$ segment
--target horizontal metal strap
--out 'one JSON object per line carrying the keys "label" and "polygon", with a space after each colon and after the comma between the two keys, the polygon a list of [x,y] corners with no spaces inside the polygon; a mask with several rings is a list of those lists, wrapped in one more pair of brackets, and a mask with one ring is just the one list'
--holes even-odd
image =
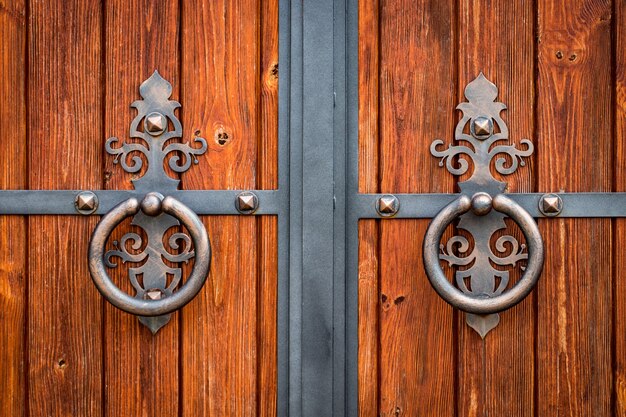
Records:
{"label": "horizontal metal strap", "polygon": [[[105,190],[0,190],[0,215],[74,215],[79,214],[74,206],[76,195],[83,191],[90,191],[96,194],[99,202],[97,210],[92,214],[103,215],[120,203],[132,197],[142,199],[145,193],[133,191]],[[243,190],[179,190],[168,194],[180,201],[187,206],[198,215],[241,215],[235,205],[236,198]],[[282,208],[287,207],[287,194],[278,190],[245,190],[254,192],[257,196],[259,201],[259,207],[254,215],[264,215],[281,214]]]}
{"label": "horizontal metal strap", "polygon": [[[563,204],[562,212],[556,217],[600,218],[605,217],[626,217],[626,193],[553,193],[561,197]],[[398,198],[400,203],[398,213],[391,218],[434,218],[440,210],[457,198],[460,194],[442,194],[392,194]],[[376,209],[377,199],[386,194],[355,194],[347,200],[352,201],[349,210],[353,211],[353,215],[359,218],[381,218]],[[546,193],[512,193],[506,195],[523,207],[530,215],[536,218],[546,218],[539,210],[539,200]]]}

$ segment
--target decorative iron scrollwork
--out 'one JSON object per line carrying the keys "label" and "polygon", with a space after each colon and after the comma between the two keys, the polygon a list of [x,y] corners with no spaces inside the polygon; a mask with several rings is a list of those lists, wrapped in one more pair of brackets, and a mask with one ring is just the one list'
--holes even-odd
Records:
{"label": "decorative iron scrollwork", "polygon": [[[181,106],[178,102],[171,100],[172,86],[156,72],[140,85],[141,99],[131,104],[139,112],[130,125],[130,138],[140,138],[144,143],[121,143],[117,136],[107,139],[105,149],[127,173],[139,173],[144,170],[143,175],[132,180],[135,190],[146,193],[142,201],[132,198],[120,204],[104,216],[93,234],[90,244],[90,269],[93,280],[100,291],[113,305],[127,312],[139,315],[139,321],[155,333],[170,320],[170,313],[182,307],[198,293],[207,277],[210,260],[210,244],[203,225],[196,215],[179,201],[162,195],[177,189],[180,181],[169,176],[165,169],[166,162],[172,171],[180,173],[189,169],[192,163],[198,163],[196,156],[204,154],[208,148],[205,139],[196,136],[193,141],[195,146],[171,141],[182,136],[182,125],[173,112]],[[113,284],[106,272],[105,267],[116,268],[120,259],[123,264],[128,262],[141,264],[129,268],[129,279],[136,293],[134,297],[129,297]],[[126,233],[118,242],[114,242],[115,249],[104,252],[104,248],[111,232],[123,219],[133,215],[131,224],[140,227],[146,233],[147,241],[145,247],[141,235],[133,232]],[[181,288],[177,290],[182,278],[182,266],[169,266],[166,261],[175,264],[187,263],[194,258],[194,266],[189,278]],[[179,231],[172,234],[164,245],[165,232],[180,225],[181,221],[191,235]],[[147,163],[145,169],[143,158]]]}
{"label": "decorative iron scrollwork", "polygon": [[[437,292],[450,304],[467,312],[466,322],[483,337],[499,323],[498,311],[509,308],[523,299],[533,288],[540,274],[543,262],[543,244],[535,222],[525,210],[504,195],[507,184],[493,177],[490,168],[493,159],[495,171],[503,175],[509,175],[525,164],[524,158],[533,154],[533,144],[527,138],[520,141],[525,148],[521,150],[514,145],[497,143],[509,139],[509,130],[499,113],[507,108],[503,103],[495,102],[498,92],[497,87],[481,74],[466,86],[465,95],[468,101],[456,106],[463,114],[455,129],[455,141],[463,141],[463,145],[451,145],[446,149],[441,149],[444,142],[438,139],[431,144],[431,153],[454,175],[464,175],[469,168],[468,156],[475,167],[469,179],[460,183],[461,197],[442,210],[432,221],[424,240],[424,259],[427,275]],[[505,235],[497,238],[492,248],[491,241],[496,232],[507,228],[504,220],[508,215],[520,226],[528,244],[520,244],[513,235]],[[465,236],[454,236],[444,245],[439,243],[444,230],[456,217],[460,217],[458,228],[467,231],[474,239],[473,249]],[[528,265],[521,268],[524,272],[518,283],[509,290],[505,291],[509,284],[509,271],[499,269],[495,266],[515,266],[522,261],[528,261]],[[456,289],[448,282],[439,265],[439,260],[447,262],[449,266],[463,267],[455,272]]]}

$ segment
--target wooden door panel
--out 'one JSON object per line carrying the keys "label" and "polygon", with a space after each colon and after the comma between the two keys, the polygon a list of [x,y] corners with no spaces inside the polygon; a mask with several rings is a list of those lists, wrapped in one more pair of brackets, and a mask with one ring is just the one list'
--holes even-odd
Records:
{"label": "wooden door panel", "polygon": [[[458,102],[465,101],[464,89],[482,70],[486,77],[497,85],[499,90],[498,100],[506,104],[508,108],[504,115],[510,134],[511,142],[519,144],[522,139],[527,138],[536,144],[534,125],[535,74],[534,9],[532,2],[524,1],[489,2],[468,0],[460,2],[458,26],[459,40],[458,59],[459,65]],[[535,295],[531,294],[522,303],[500,314],[500,324],[483,340],[465,322],[465,314],[457,313],[458,327],[458,416],[533,416],[534,382]],[[506,177],[495,175],[508,183],[508,192],[534,192],[533,173],[537,165],[531,156],[525,166]],[[522,243],[523,235],[515,228],[511,228],[510,233]],[[520,270],[514,269],[510,277],[513,283],[520,278]],[[433,164],[435,159],[431,157],[423,162]],[[465,174],[459,181],[468,179],[470,174]]]}
{"label": "wooden door panel", "polygon": [[[97,222],[96,217],[30,216],[28,224],[28,409],[31,415],[102,415],[103,339],[103,301],[90,281],[85,256],[89,237]],[[28,107],[29,185],[31,189],[101,189],[103,163],[100,139],[103,135],[102,36],[102,16],[101,3],[97,1],[73,2],[60,0],[49,2],[33,2],[29,4],[28,63]]]}
{"label": "wooden door panel", "polygon": [[[136,115],[136,110],[129,105],[138,99],[138,83],[150,77],[155,69],[173,85],[173,97],[180,97],[179,48],[179,8],[176,2],[156,2],[140,0],[132,1],[121,0],[104,2],[105,72],[105,134],[98,142],[99,150],[104,149],[105,140],[111,136],[118,136],[120,140],[142,142],[142,140],[127,138],[130,122]],[[104,302],[104,411],[107,416],[172,416],[178,413],[180,402],[179,363],[180,316],[178,312],[173,313],[169,323],[155,335],[137,323],[137,318],[122,311]],[[127,174],[108,154],[104,154],[105,167],[104,188],[114,190],[133,189],[130,179],[139,177],[146,171],[147,163],[138,174]],[[110,270],[111,277],[119,287],[131,295],[134,291],[128,279],[128,270],[124,265]],[[118,240],[132,229],[128,221],[115,229],[111,239]],[[166,166],[167,173],[175,179],[178,175]],[[184,133],[189,134],[189,130],[185,128]]]}
{"label": "wooden door panel", "polygon": [[[3,387],[3,399],[0,403],[0,416],[21,416],[26,408],[26,344],[25,333],[27,316],[26,291],[27,282],[26,273],[26,253],[27,231],[25,218],[20,216],[0,216],[0,247],[11,249],[0,251],[0,347],[0,381],[6,381]],[[27,126],[26,115],[26,96],[25,49],[27,36],[26,25],[26,5],[23,0],[4,2],[4,10],[0,15],[0,38],[3,44],[0,53],[0,93],[5,99],[9,98],[10,105],[0,105],[0,151],[2,155],[11,155],[1,164],[0,175],[0,187],[4,189],[24,189],[27,183],[26,162]]]}
{"label": "wooden door panel", "polygon": [[[554,221],[540,221],[540,227],[546,242],[546,257],[543,275],[537,289],[537,391],[538,415],[584,415],[607,416],[612,414],[612,280],[612,249],[613,233],[611,221],[607,219],[565,219]],[[613,187],[613,103],[611,19],[612,7],[610,1],[580,1],[567,3],[540,1],[537,6],[539,23],[537,121],[537,182],[539,191],[556,190],[579,191],[611,191]]]}
{"label": "wooden door panel", "polygon": [[[619,36],[611,36],[611,26],[620,28],[621,4],[601,1],[488,2],[467,0],[446,7],[445,2],[411,2],[360,0],[359,7],[359,167],[360,192],[405,193],[450,192],[450,176],[429,153],[430,142],[436,138],[451,140],[458,117],[454,110],[468,82],[482,72],[499,87],[499,99],[509,107],[504,114],[514,144],[528,137],[537,149],[525,167],[507,178],[509,192],[602,191],[620,190],[621,170],[619,121],[614,139],[613,112],[620,109],[619,70],[617,87],[612,81],[612,59],[619,63]],[[563,219],[539,221],[548,257],[537,289],[516,307],[501,314],[500,325],[483,339],[465,324],[465,315],[437,305],[437,296],[422,273],[421,246],[426,220],[361,221],[359,232],[359,403],[361,416],[387,415],[540,416],[566,415],[571,416],[624,414],[621,328],[619,315],[622,310],[618,268],[613,267],[613,246],[621,232],[621,221],[594,219]],[[617,110],[611,103],[615,93],[618,98]],[[439,374],[428,372],[436,362]],[[612,377],[612,363],[619,364]]]}
{"label": "wooden door panel", "polygon": [[[139,98],[138,85],[157,69],[173,85],[173,99],[182,102],[183,142],[199,135],[206,138],[210,148],[195,169],[181,180],[184,189],[273,189],[277,187],[278,107],[278,0],[223,1],[66,1],[44,2],[15,0],[0,6],[3,92],[12,105],[0,107],[0,120],[4,127],[0,149],[8,155],[0,175],[2,189],[133,189],[129,181],[143,173],[127,174],[104,150],[105,139],[115,135],[127,141],[130,123],[137,113],[129,105]],[[198,297],[154,336],[132,316],[120,311],[103,300],[92,283],[87,268],[87,246],[98,217],[48,215],[0,217],[0,242],[8,249],[0,253],[0,357],[4,363],[0,370],[3,399],[0,403],[0,415],[77,416],[276,415],[277,387],[276,328],[277,276],[277,218],[210,216],[204,219],[213,245],[213,263],[208,283]],[[132,294],[124,265],[110,272],[115,283]],[[128,220],[113,233],[112,240],[130,230]]]}

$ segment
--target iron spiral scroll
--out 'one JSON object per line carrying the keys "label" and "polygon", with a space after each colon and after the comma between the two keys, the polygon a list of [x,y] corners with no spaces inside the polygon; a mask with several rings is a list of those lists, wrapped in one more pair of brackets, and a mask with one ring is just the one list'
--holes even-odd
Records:
{"label": "iron spiral scroll", "polygon": [[[459,197],[440,211],[432,220],[424,238],[423,253],[426,274],[436,292],[449,304],[467,313],[466,322],[483,337],[498,324],[500,319],[497,313],[512,307],[524,299],[536,285],[542,270],[544,257],[543,241],[536,223],[530,214],[519,205],[505,195],[506,183],[496,180],[489,169],[493,160],[496,173],[510,175],[525,164],[524,158],[533,154],[533,144],[527,139],[521,140],[524,150],[501,142],[509,139],[508,127],[499,114],[507,107],[496,100],[498,88],[481,74],[466,86],[465,95],[468,101],[456,106],[463,114],[455,129],[455,140],[464,143],[443,148],[443,140],[434,140],[430,149],[432,154],[440,159],[439,166],[445,166],[452,175],[462,175],[469,171],[470,159],[474,167],[469,179],[458,184],[461,192]],[[520,244],[513,235],[503,235],[497,238],[492,248],[491,242],[497,232],[506,228],[505,217],[510,217],[522,230],[527,244]],[[445,245],[440,242],[446,228],[459,218],[457,227],[469,233],[473,238],[474,244],[472,248],[468,239],[461,235],[452,236]],[[509,271],[497,267],[509,266],[514,267],[521,262],[528,262],[519,281],[509,289]],[[440,265],[441,260],[450,266],[459,267],[454,274],[455,288],[446,277]]]}
{"label": "iron spiral scroll", "polygon": [[[182,137],[182,126],[174,112],[181,104],[170,99],[173,87],[155,71],[152,76],[142,83],[139,90],[143,99],[131,103],[138,113],[130,125],[130,137],[141,139],[140,143],[131,142],[123,143],[116,137],[108,138],[105,147],[107,152],[115,157],[114,162],[131,174],[144,174],[132,180],[133,186],[142,198],[131,197],[119,204],[103,217],[93,233],[89,248],[89,267],[92,278],[99,291],[110,303],[126,312],[140,316],[139,321],[155,333],[170,320],[170,313],[183,307],[197,295],[207,279],[211,256],[210,242],[203,224],[195,213],[181,202],[166,194],[177,190],[180,181],[169,176],[165,169],[166,163],[173,172],[182,173],[199,161],[195,157],[206,153],[207,144],[204,138],[194,137],[192,146],[188,143],[180,143],[173,140]],[[135,291],[135,295],[131,296],[121,291],[111,280],[106,269],[118,267],[118,258],[123,263],[130,263],[136,266],[129,267],[129,280]],[[131,224],[142,229],[147,238],[145,245],[142,236],[135,232],[126,233],[120,240],[113,242],[114,249],[105,252],[106,244],[112,231],[127,217],[132,217]],[[193,259],[194,265],[189,277],[181,287],[182,265]],[[186,227],[188,233],[179,230],[172,233],[165,242],[166,233],[182,225]]]}

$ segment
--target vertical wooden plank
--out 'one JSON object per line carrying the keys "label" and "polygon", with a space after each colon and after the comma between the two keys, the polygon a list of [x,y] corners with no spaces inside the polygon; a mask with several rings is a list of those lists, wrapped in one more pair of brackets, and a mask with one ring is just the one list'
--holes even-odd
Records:
{"label": "vertical wooden plank", "polygon": [[[0,246],[5,249],[0,252],[0,365],[0,379],[3,389],[3,399],[0,403],[0,416],[24,416],[26,411],[25,344],[24,334],[26,323],[26,280],[25,249],[27,233],[25,219],[20,216],[0,216]],[[24,0],[13,0],[4,3],[0,11],[0,96],[10,99],[10,103],[0,106],[0,126],[3,127],[0,134],[0,155],[5,155],[0,171],[0,189],[23,189],[26,184],[26,102],[25,95],[26,57],[25,53],[26,31],[26,6]]]}
{"label": "vertical wooden plank", "polygon": [[[452,192],[452,177],[430,156],[429,147],[433,139],[447,135],[451,138],[454,121],[455,94],[454,3],[450,1],[384,1],[381,8],[380,25],[380,156],[379,172],[382,192],[403,193]],[[381,223],[380,246],[380,407],[379,414],[384,416],[413,415],[451,416],[454,412],[454,371],[452,310],[432,290],[423,272],[421,248],[428,220],[394,220]]]}
{"label": "vertical wooden plank", "polygon": [[[29,307],[28,311],[29,381],[29,407],[31,416],[71,415],[100,416],[102,412],[102,301],[90,279],[86,261],[88,241],[97,221],[95,217],[32,216],[29,220]],[[28,94],[29,112],[29,181],[32,189],[99,189],[102,185],[101,169],[102,101],[101,50],[101,5],[99,1],[58,1],[32,1],[30,5]]]}
{"label": "vertical wooden plank", "polygon": [[[459,18],[459,101],[465,101],[463,93],[465,86],[481,72],[499,88],[498,100],[505,103],[509,109],[502,114],[510,132],[510,143],[519,144],[521,139],[528,138],[535,143],[534,132],[534,8],[532,2],[520,0],[502,2],[473,0],[464,0],[460,3]],[[500,314],[500,324],[483,339],[465,323],[465,314],[459,314],[459,416],[533,416],[534,358],[534,293],[517,306]],[[508,192],[531,192],[533,187],[533,156],[513,174],[502,178],[508,185]],[[516,267],[510,271],[511,283],[516,282],[520,276],[520,268]],[[511,228],[507,232],[523,243],[524,239],[519,230]]]}
{"label": "vertical wooden plank", "polygon": [[[185,104],[182,122],[187,129],[205,137],[209,144],[209,150],[198,166],[182,176],[185,189],[254,189],[257,180],[258,100],[260,91],[259,58],[259,4],[256,0],[214,1],[184,0],[182,10],[182,100]],[[256,220],[252,217],[207,217],[203,219],[212,243],[212,263],[209,279],[201,294],[182,312],[183,416],[254,415],[257,410],[257,264],[258,250]]]}
{"label": "vertical wooden plank", "polygon": [[[626,241],[626,219],[615,219],[614,249],[614,275],[613,280],[614,290],[613,309],[614,331],[613,335],[615,344],[614,359],[614,377],[613,384],[615,393],[613,397],[614,401],[614,415],[620,417],[626,417],[626,340],[623,336],[626,332],[626,274],[622,266],[626,260],[626,253],[619,244]],[[616,69],[615,75],[616,83],[615,99],[616,103],[615,112],[615,151],[614,160],[615,192],[626,192],[626,130],[626,6],[625,2],[615,1],[614,26],[616,30],[614,39],[616,43],[614,48]]]}
{"label": "vertical wooden plank", "polygon": [[[611,356],[612,244],[611,219],[552,219],[539,222],[545,240],[546,254],[543,276],[538,285],[537,396],[537,414],[541,416],[607,416],[611,415]],[[537,162],[538,172],[539,191],[611,191],[613,174],[611,59],[611,2],[607,0],[554,1],[540,0],[538,4],[538,77]]]}
{"label": "vertical wooden plank", "polygon": [[[258,281],[257,288],[258,295],[257,340],[258,349],[257,382],[257,417],[275,416],[277,405],[277,326],[278,230],[276,217],[260,216],[258,220],[258,236],[260,240]],[[278,187],[278,38],[278,0],[260,0],[260,27],[261,31],[260,48],[260,77],[261,81],[259,103],[259,135],[258,156],[259,172],[257,182],[259,189],[274,189]]]}
{"label": "vertical wooden plank", "polygon": [[[378,240],[379,232],[378,222],[374,220],[364,220],[359,223],[359,256],[358,283],[359,307],[358,374],[359,416],[377,416],[379,407],[379,324],[379,244]],[[360,0],[359,5],[359,69],[359,193],[375,193],[379,191],[378,161],[379,133],[378,121],[379,113],[379,22],[379,9],[380,5],[378,0]]]}
{"label": "vertical wooden plank", "polygon": [[[132,141],[128,136],[129,125],[137,113],[129,105],[139,98],[139,85],[156,70],[173,85],[172,99],[179,99],[179,9],[177,1],[155,2],[147,0],[114,0],[106,2],[105,15],[106,59],[105,134],[101,139],[101,150],[107,137],[116,136],[123,141]],[[140,324],[135,316],[125,313],[106,303],[105,312],[105,348],[104,355],[105,377],[105,412],[107,416],[176,416],[179,408],[179,335],[178,314],[174,313],[169,323],[153,336],[149,329]],[[105,189],[133,189],[130,179],[140,177],[143,173],[131,175],[115,164],[112,156],[105,154]],[[134,294],[134,290],[130,284],[126,264],[109,271],[113,280],[127,293]],[[111,239],[116,240],[132,229],[127,225],[116,228]],[[168,172],[174,179],[178,176],[168,168]]]}

